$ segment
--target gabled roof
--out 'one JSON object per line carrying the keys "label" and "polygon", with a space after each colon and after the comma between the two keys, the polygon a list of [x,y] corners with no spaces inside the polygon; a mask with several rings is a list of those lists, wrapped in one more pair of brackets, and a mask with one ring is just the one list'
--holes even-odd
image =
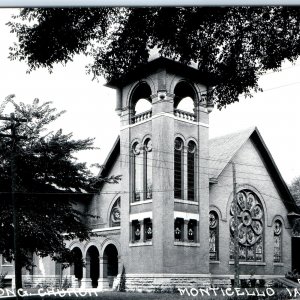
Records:
{"label": "gabled roof", "polygon": [[255,145],[264,161],[265,166],[274,182],[279,193],[282,196],[284,203],[289,211],[300,212],[288,188],[279,171],[271,154],[263,140],[256,126],[248,129],[216,138],[209,140],[209,158],[210,178],[212,182],[217,179],[225,168],[231,161],[240,148],[250,139]]}
{"label": "gabled roof", "polygon": [[249,138],[250,136],[257,128],[253,127],[245,130],[233,133],[223,136],[215,138],[209,140],[209,170],[210,178],[217,179],[221,173],[230,161],[235,154]]}
{"label": "gabled roof", "polygon": [[[209,177],[211,182],[215,182],[225,168],[231,161],[242,146],[250,139],[255,145],[264,161],[266,167],[277,188],[278,191],[284,200],[284,202],[289,211],[300,213],[300,211],[295,202],[288,188],[279,171],[271,154],[263,140],[257,128],[255,127],[244,130],[209,140]],[[100,173],[100,175],[104,177],[108,175],[120,152],[120,138],[118,137],[104,164],[104,167]]]}

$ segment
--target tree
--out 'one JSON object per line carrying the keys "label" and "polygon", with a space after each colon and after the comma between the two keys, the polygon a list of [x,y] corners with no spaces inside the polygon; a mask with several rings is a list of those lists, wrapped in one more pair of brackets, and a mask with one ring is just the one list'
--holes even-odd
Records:
{"label": "tree", "polygon": [[[17,129],[17,135],[27,137],[23,139],[18,139],[15,145],[15,160],[17,167],[17,174],[11,174],[11,159],[12,143],[9,137],[0,137],[0,192],[1,196],[0,207],[0,253],[9,261],[15,260],[13,248],[13,212],[11,200],[11,177],[16,175],[17,187],[16,193],[19,230],[19,241],[22,266],[29,268],[33,266],[32,257],[33,253],[41,257],[50,256],[54,261],[72,264],[76,259],[73,254],[66,246],[66,241],[74,239],[88,240],[92,234],[86,218],[95,216],[84,213],[77,204],[87,201],[99,187],[102,179],[95,176],[91,173],[85,163],[78,162],[74,156],[76,152],[84,150],[93,149],[93,139],[89,138],[81,140],[72,140],[72,134],[63,134],[62,129],[55,132],[48,131],[46,126],[61,116],[65,112],[56,112],[56,109],[51,107],[51,102],[40,104],[37,98],[29,105],[15,102],[13,96],[9,96],[6,100],[14,105],[16,118],[28,119],[28,122],[20,123]],[[8,131],[8,124],[2,124],[0,128],[1,133]],[[110,182],[118,182],[119,176],[105,179]]]}
{"label": "tree", "polygon": [[103,76],[108,80],[117,78],[124,73],[146,63],[152,50],[157,50],[161,55],[178,60],[185,64],[197,62],[199,71],[211,74],[212,89],[211,96],[220,108],[238,100],[239,95],[251,96],[251,92],[260,90],[258,83],[259,76],[269,70],[279,70],[284,60],[295,61],[300,51],[300,10],[296,7],[282,7],[278,6],[250,7],[192,7],[176,8],[166,7],[144,8],[91,8],[69,9],[65,8],[45,9],[24,9],[8,24],[12,32],[17,34],[18,43],[11,48],[10,59],[26,60],[30,71],[40,67],[47,67],[51,71],[54,64],[60,62],[65,63],[73,58],[75,54],[82,53],[93,57],[93,63],[88,66],[89,72],[96,76]]}
{"label": "tree", "polygon": [[290,191],[295,200],[296,203],[299,207],[300,205],[300,176],[299,176],[295,178],[294,178],[289,186]]}

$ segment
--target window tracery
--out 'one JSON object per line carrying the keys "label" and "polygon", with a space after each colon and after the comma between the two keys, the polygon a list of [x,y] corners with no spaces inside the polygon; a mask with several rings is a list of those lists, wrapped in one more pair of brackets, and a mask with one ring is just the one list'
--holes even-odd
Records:
{"label": "window tracery", "polygon": [[237,208],[234,204],[234,201],[232,201],[230,211],[231,218],[230,221],[230,230],[231,234],[230,247],[230,259],[234,259],[234,233],[235,229],[234,214],[237,213],[238,225],[237,223],[238,231],[239,257],[240,261],[263,261],[263,254],[264,224],[264,215],[263,208],[261,204],[259,199],[256,194],[249,190],[241,190],[237,195]]}

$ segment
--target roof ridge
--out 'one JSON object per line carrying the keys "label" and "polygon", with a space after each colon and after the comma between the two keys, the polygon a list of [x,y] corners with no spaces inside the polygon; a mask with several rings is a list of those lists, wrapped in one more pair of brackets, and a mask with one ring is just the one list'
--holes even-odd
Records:
{"label": "roof ridge", "polygon": [[238,131],[234,131],[230,133],[228,133],[214,137],[213,138],[209,138],[209,142],[210,141],[231,136],[239,134],[246,132],[253,133],[256,129],[257,131],[257,127],[253,125],[253,126],[243,129],[242,129]]}

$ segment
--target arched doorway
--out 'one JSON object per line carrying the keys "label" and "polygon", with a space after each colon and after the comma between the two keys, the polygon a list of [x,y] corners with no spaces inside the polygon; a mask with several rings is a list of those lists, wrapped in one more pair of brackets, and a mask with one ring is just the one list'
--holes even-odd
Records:
{"label": "arched doorway", "polygon": [[113,285],[114,278],[118,275],[118,252],[116,246],[112,244],[110,244],[106,246],[106,247],[103,254],[103,261],[104,265],[103,272],[103,278],[107,278],[109,282],[109,287],[112,287]]}
{"label": "arched doorway", "polygon": [[86,275],[91,279],[92,287],[95,288],[98,286],[99,272],[99,252],[96,246],[90,246],[87,251],[86,258]]}
{"label": "arched doorway", "polygon": [[81,285],[81,280],[83,276],[83,256],[81,251],[80,248],[76,247],[74,247],[71,252],[74,256],[74,264],[72,265],[70,269],[70,273],[71,275],[75,275],[75,277],[78,281],[78,287],[82,286]]}

